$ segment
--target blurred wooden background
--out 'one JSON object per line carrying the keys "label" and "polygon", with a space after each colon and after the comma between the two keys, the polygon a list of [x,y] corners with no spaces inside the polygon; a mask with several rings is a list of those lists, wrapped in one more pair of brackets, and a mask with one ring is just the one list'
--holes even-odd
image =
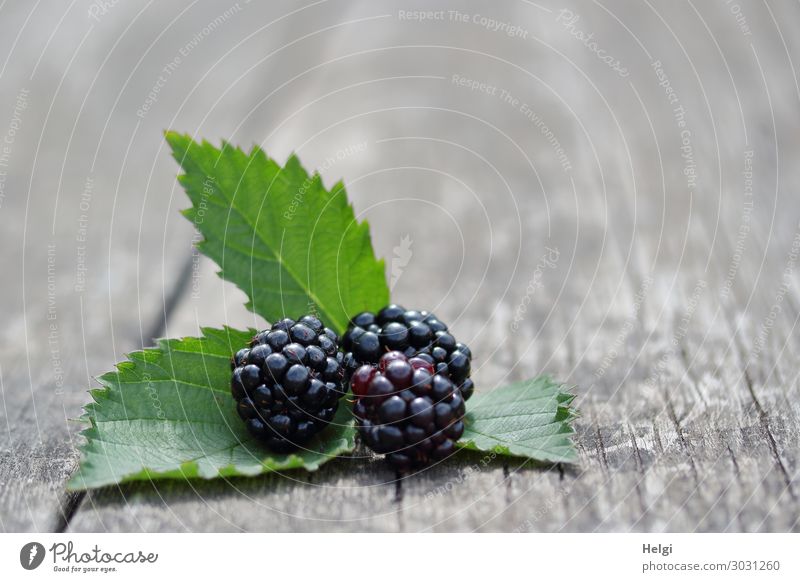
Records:
{"label": "blurred wooden background", "polygon": [[[0,264],[2,268],[0,368],[0,529],[7,531],[452,531],[797,531],[800,518],[798,478],[800,219],[798,157],[800,153],[800,47],[792,25],[800,20],[797,2],[462,2],[382,1],[101,3],[44,1],[0,6]],[[370,220],[376,252],[394,266],[393,295],[402,305],[435,310],[476,353],[475,378],[479,389],[548,371],[576,388],[580,464],[541,470],[519,461],[465,453],[420,476],[402,481],[362,450],[310,474],[296,472],[228,481],[142,484],[72,496],[63,486],[76,467],[80,410],[94,377],[159,336],[195,335],[199,325],[263,325],[243,308],[243,293],[219,280],[211,262],[192,253],[193,227],[177,213],[187,202],[161,134],[166,127],[245,145],[259,143],[279,161],[295,150],[308,168],[319,167],[328,185],[343,176],[358,214]]]}

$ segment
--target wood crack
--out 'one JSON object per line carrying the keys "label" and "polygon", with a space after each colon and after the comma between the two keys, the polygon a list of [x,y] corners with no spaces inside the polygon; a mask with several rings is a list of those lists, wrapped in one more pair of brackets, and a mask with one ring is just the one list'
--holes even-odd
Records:
{"label": "wood crack", "polygon": [[778,449],[777,443],[770,426],[768,414],[761,404],[756,395],[753,383],[747,368],[745,368],[743,376],[759,416],[759,421],[766,436],[769,447],[776,464],[784,479],[788,493],[796,501],[797,496],[794,491],[792,478],[785,465]]}
{"label": "wood crack", "polygon": [[689,444],[684,435],[680,422],[678,418],[671,399],[667,396],[666,398],[668,414],[674,425],[679,442],[688,460],[695,484],[699,484],[699,476],[695,461]]}
{"label": "wood crack", "polygon": [[72,519],[79,509],[86,494],[85,491],[64,494],[62,502],[60,506],[60,513],[58,514],[56,523],[53,529],[54,533],[62,533],[66,532]]}
{"label": "wood crack", "polygon": [[404,477],[398,471],[395,475],[395,489],[393,503],[397,506],[395,514],[397,518],[397,526],[399,532],[405,532],[404,507],[403,501],[404,497],[403,481]]}
{"label": "wood crack", "polygon": [[646,512],[647,509],[640,483],[645,476],[644,464],[642,460],[640,451],[636,442],[635,432],[628,422],[627,426],[630,436],[631,445],[633,450],[633,455],[637,473],[642,476],[635,481],[635,488],[642,512],[642,518]]}
{"label": "wood crack", "polygon": [[505,501],[507,507],[512,505],[513,501],[511,487],[511,475],[508,461],[503,461],[503,478],[505,486]]}
{"label": "wood crack", "polygon": [[[185,290],[191,281],[193,263],[191,251],[185,260],[179,276],[164,300],[164,308],[160,317],[153,321],[146,336],[140,338],[143,342],[145,338],[154,339],[165,333],[169,319],[179,304]],[[63,533],[69,530],[70,523],[80,510],[86,495],[85,491],[71,493],[64,493],[61,505],[61,510],[54,528],[54,533]]]}
{"label": "wood crack", "polygon": [[599,425],[595,421],[594,425],[595,431],[595,439],[596,447],[601,465],[605,473],[608,474],[609,470],[608,460]]}

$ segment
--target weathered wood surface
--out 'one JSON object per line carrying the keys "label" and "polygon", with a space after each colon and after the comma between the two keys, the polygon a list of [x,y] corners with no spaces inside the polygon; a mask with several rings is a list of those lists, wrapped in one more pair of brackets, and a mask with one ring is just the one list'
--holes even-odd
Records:
{"label": "weathered wood surface", "polygon": [[[122,2],[92,19],[82,7],[3,5],[0,20],[0,133],[9,129],[21,89],[28,91],[6,165],[0,206],[5,324],[0,371],[0,528],[6,531],[308,531],[797,531],[800,518],[798,478],[798,283],[798,109],[796,3],[743,4],[738,14],[726,3],[463,3],[464,22],[444,11],[443,20],[417,22],[400,15],[432,3],[328,2],[306,6],[298,3],[130,6]],[[463,452],[442,466],[402,481],[362,449],[311,474],[296,472],[229,481],[141,484],[70,497],[62,487],[77,463],[75,423],[91,379],[157,335],[194,335],[199,325],[261,325],[241,307],[243,294],[216,278],[212,264],[191,255],[192,228],[176,211],[186,204],[160,133],[165,126],[244,144],[260,142],[279,160],[295,149],[307,166],[320,167],[328,184],[344,175],[357,211],[371,221],[376,250],[399,269],[392,294],[405,305],[432,306],[475,351],[477,385],[490,386],[547,371],[577,387],[579,464],[542,470],[518,461]],[[580,30],[629,72],[622,77],[576,37]],[[477,14],[520,28],[513,36],[485,28]],[[75,290],[81,245],[86,251],[86,288]],[[485,83],[495,91],[472,90],[453,82],[453,75]],[[137,114],[169,64],[173,63],[148,111]],[[409,261],[395,249],[406,236],[412,241]],[[53,245],[56,263],[48,274],[48,245]],[[678,102],[669,103],[663,70]],[[80,205],[91,177],[89,209]],[[752,195],[743,171],[752,163]],[[685,128],[692,155],[680,149]],[[57,346],[64,380],[53,366]],[[58,342],[47,343],[55,320]],[[581,17],[570,25],[565,7]]]}

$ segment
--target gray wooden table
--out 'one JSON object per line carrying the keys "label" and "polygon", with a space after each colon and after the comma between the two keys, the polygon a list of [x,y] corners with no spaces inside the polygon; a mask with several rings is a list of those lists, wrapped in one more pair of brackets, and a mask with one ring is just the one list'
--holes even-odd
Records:
{"label": "gray wooden table", "polygon": [[[797,531],[800,518],[798,471],[800,260],[800,107],[797,2],[466,2],[459,7],[429,2],[118,3],[112,6],[49,1],[0,5],[0,202],[3,329],[0,357],[0,529],[7,531],[352,531]],[[259,143],[279,161],[295,150],[307,166],[320,168],[327,185],[344,176],[357,213],[370,220],[376,252],[386,258],[395,298],[400,304],[434,309],[474,351],[476,384],[485,388],[548,371],[576,388],[578,465],[539,469],[520,461],[465,453],[413,479],[401,480],[362,449],[311,474],[291,472],[250,479],[146,483],[77,495],[65,493],[64,483],[76,467],[80,410],[94,377],[155,337],[197,334],[198,325],[264,325],[242,307],[244,294],[217,278],[213,264],[192,252],[194,231],[177,212],[187,204],[161,134],[165,127],[242,144]]]}

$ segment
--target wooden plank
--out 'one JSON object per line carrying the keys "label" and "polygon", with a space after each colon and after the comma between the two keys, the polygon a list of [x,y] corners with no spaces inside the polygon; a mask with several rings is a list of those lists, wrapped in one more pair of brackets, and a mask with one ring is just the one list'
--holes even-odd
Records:
{"label": "wooden plank", "polygon": [[[96,20],[59,6],[52,10],[31,8],[36,14],[4,6],[2,22],[5,66],[0,73],[0,139],[11,138],[10,152],[3,151],[2,267],[7,276],[0,293],[5,309],[0,386],[3,421],[0,425],[0,529],[4,531],[54,531],[63,530],[82,497],[64,493],[64,483],[76,467],[78,418],[95,376],[111,368],[128,352],[149,345],[163,330],[176,290],[190,283],[192,226],[179,216],[172,196],[182,194],[174,179],[176,168],[162,144],[162,129],[175,123],[175,112],[186,96],[180,73],[195,71],[195,82],[207,67],[200,50],[169,81],[148,110],[138,115],[161,71],[185,46],[188,36],[183,33],[147,51],[181,6],[141,16],[114,10]],[[194,13],[192,32],[218,17],[213,9]],[[207,104],[193,102],[182,109],[197,123],[207,113]],[[213,132],[223,114],[206,116],[206,128]],[[243,72],[247,63],[228,69],[229,73]]]}
{"label": "wooden plank", "polygon": [[[3,285],[3,299],[15,315],[7,320],[7,334],[0,372],[3,420],[0,437],[0,525],[4,531],[50,531],[62,528],[73,508],[77,497],[64,493],[64,483],[76,467],[77,457],[74,440],[80,425],[74,421],[87,399],[92,376],[121,359],[123,353],[151,343],[153,335],[158,335],[168,302],[185,271],[187,254],[162,258],[165,273],[144,273],[136,268],[149,265],[141,256],[157,258],[163,243],[156,237],[136,243],[139,227],[135,222],[125,224],[113,217],[114,198],[102,196],[103,188],[113,192],[113,182],[98,175],[90,204],[86,247],[76,239],[79,228],[75,214],[83,191],[74,179],[61,181],[64,191],[59,212],[66,217],[58,224],[56,235],[47,236],[53,217],[52,205],[43,202],[42,195],[32,194],[28,216],[12,229],[18,253],[11,258],[13,272],[23,274],[21,278]],[[132,179],[130,185],[119,190],[116,211],[124,216],[143,216],[145,220],[155,220],[165,212],[166,202],[144,206],[138,192],[139,183]],[[38,188],[50,192],[59,186],[57,173],[53,178],[37,177],[51,171],[39,168],[34,173]],[[169,238],[175,245],[190,238],[186,229],[178,229]],[[79,267],[86,282],[83,290],[75,291]],[[14,167],[21,172],[26,166],[22,164]]]}
{"label": "wooden plank", "polygon": [[[85,507],[72,524],[86,529],[202,531],[212,529],[263,531],[349,530],[358,531],[496,530],[503,531],[789,531],[797,528],[797,503],[774,456],[735,354],[730,348],[731,334],[724,321],[712,328],[720,331],[709,338],[699,323],[685,336],[686,353],[698,353],[702,342],[705,361],[696,363],[668,347],[677,328],[668,328],[662,339],[646,339],[652,319],[644,316],[642,327],[629,338],[631,349],[582,399],[578,441],[582,459],[579,465],[544,472],[516,462],[463,453],[451,462],[401,482],[392,482],[393,477],[382,464],[363,459],[345,459],[332,463],[315,475],[291,474],[230,482],[144,485],[92,494],[92,509]],[[777,447],[786,466],[796,473],[796,411],[780,402],[769,409]],[[667,353],[661,376],[650,386],[651,363],[660,360]],[[576,375],[587,377],[602,360],[586,358]],[[714,302],[706,301],[691,316],[702,323]],[[627,380],[609,377],[628,363],[635,365]],[[603,341],[610,346],[619,328],[612,324]],[[556,368],[567,369],[570,355],[557,360]],[[635,358],[639,349],[662,351]],[[677,323],[685,314],[675,312],[668,319]],[[636,404],[636,400],[651,392],[655,397]],[[664,297],[650,296],[647,302],[669,301]],[[540,340],[547,347],[556,343],[550,337]],[[675,307],[683,309],[685,303],[676,300]],[[613,392],[610,402],[604,388]]]}

